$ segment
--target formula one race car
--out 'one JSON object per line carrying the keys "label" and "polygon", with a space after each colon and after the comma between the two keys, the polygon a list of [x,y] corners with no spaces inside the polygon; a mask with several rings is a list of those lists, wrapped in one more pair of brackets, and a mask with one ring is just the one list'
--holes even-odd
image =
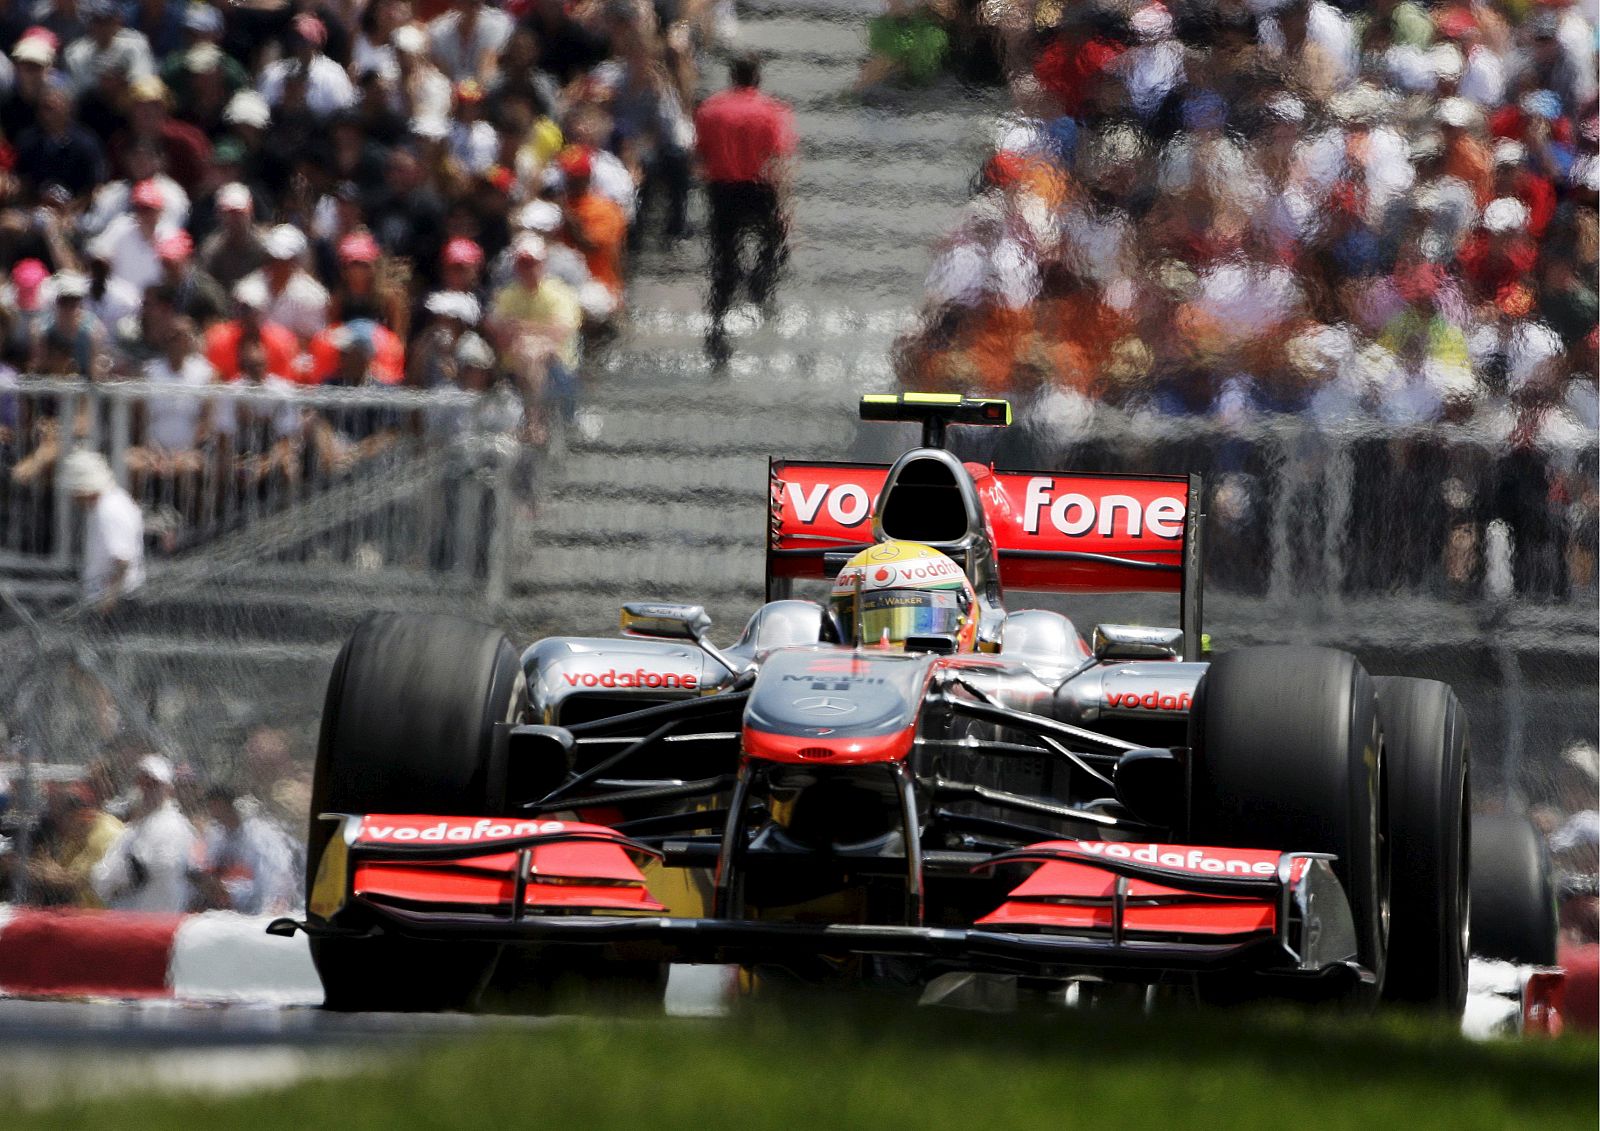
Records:
{"label": "formula one race car", "polygon": [[[337,657],[327,692],[313,789],[307,920],[274,928],[307,930],[330,1008],[469,1008],[495,971],[661,972],[668,963],[725,963],[792,979],[908,986],[945,1000],[976,984],[1081,995],[1169,992],[1222,1001],[1261,996],[1408,1000],[1459,1013],[1465,993],[1468,829],[1465,715],[1447,685],[1413,678],[1372,679],[1349,653],[1319,647],[1262,647],[1202,659],[1200,484],[1197,477],[1004,472],[958,460],[944,446],[947,425],[1007,425],[1007,403],[927,393],[864,397],[862,419],[921,423],[924,443],[889,465],[773,461],[766,596],[735,645],[717,648],[699,606],[643,602],[624,605],[620,638],[547,638],[519,653],[500,631],[447,616],[379,615],[364,621]],[[1177,629],[1099,624],[1086,642],[1067,616],[1003,605],[1004,588],[1083,594],[1134,591],[1177,593]],[[822,601],[791,596],[806,583],[829,586]]]}

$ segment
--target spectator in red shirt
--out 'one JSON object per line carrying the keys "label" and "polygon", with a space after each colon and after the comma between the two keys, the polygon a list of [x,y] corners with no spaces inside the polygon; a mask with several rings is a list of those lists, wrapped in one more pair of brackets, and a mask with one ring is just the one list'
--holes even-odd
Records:
{"label": "spectator in red shirt", "polygon": [[211,146],[205,135],[193,126],[169,115],[169,91],[159,78],[149,76],[133,82],[129,88],[129,126],[112,140],[112,157],[121,166],[128,150],[136,141],[144,140],[156,144],[165,155],[167,172],[192,198],[203,189],[211,159]]}
{"label": "spectator in red shirt", "polygon": [[1481,230],[1468,238],[1458,255],[1462,273],[1481,301],[1490,301],[1505,287],[1522,282],[1534,268],[1537,260],[1537,247],[1527,234],[1529,212],[1526,205],[1513,197],[1493,200],[1483,213]]}
{"label": "spectator in red shirt", "polygon": [[1512,140],[1502,140],[1495,147],[1495,198],[1513,197],[1521,201],[1528,209],[1527,233],[1536,241],[1542,238],[1557,208],[1556,192],[1550,180],[1535,173],[1527,167],[1527,152],[1522,143]]}
{"label": "spectator in red shirt", "polygon": [[[711,284],[709,297],[710,317],[706,346],[714,365],[725,365],[729,355],[724,317],[741,283],[747,285],[750,297],[766,311],[770,308],[779,271],[787,256],[784,161],[796,148],[790,107],[760,91],[760,60],[753,54],[742,54],[730,60],[730,87],[708,98],[695,114],[696,145],[708,193]],[[754,263],[747,272],[741,264],[740,246],[745,234],[755,235],[758,244]]]}

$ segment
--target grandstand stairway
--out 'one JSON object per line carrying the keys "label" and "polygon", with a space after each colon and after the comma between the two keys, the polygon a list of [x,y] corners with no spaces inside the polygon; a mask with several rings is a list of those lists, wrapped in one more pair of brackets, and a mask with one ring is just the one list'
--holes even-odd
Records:
{"label": "grandstand stairway", "polygon": [[[990,142],[1004,92],[945,86],[865,102],[850,93],[865,53],[866,20],[881,10],[881,0],[767,0],[741,6],[737,46],[763,54],[763,88],[794,105],[800,142],[789,262],[771,319],[761,320],[753,306],[736,307],[728,324],[735,354],[726,370],[714,370],[704,356],[706,267],[703,235],[662,252],[650,241],[632,266],[629,329],[590,366],[580,396],[579,420],[538,496],[531,521],[517,524],[509,595],[511,620],[521,634],[615,631],[619,601],[644,597],[704,602],[725,636],[736,632],[761,598],[768,457],[846,458],[857,443],[854,404],[861,391],[889,384],[891,343],[913,322],[933,244],[950,229]],[[725,83],[725,67],[708,61],[703,77],[708,91]]]}

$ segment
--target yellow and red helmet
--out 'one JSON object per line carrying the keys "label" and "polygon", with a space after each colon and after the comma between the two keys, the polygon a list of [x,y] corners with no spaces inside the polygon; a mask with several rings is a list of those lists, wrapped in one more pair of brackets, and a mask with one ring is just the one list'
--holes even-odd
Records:
{"label": "yellow and red helmet", "polygon": [[977,629],[976,594],[960,565],[936,549],[915,542],[885,541],[858,553],[838,572],[830,599],[830,608],[837,619],[843,641],[868,646],[902,647],[909,636],[954,635],[959,653],[975,651]]}

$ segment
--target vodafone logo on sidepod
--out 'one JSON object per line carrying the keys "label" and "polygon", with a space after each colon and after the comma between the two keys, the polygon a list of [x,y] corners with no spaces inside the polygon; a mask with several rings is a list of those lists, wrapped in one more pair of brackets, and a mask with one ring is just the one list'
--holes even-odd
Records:
{"label": "vodafone logo on sidepod", "polygon": [[1143,692],[1132,691],[1108,693],[1105,701],[1108,707],[1125,709],[1138,708],[1150,710],[1173,711],[1186,711],[1192,706],[1192,695],[1187,692],[1176,694],[1163,694],[1155,691]]}
{"label": "vodafone logo on sidepod", "polygon": [[693,674],[668,673],[653,672],[640,668],[633,671],[620,671],[613,669],[602,672],[563,672],[563,677],[569,686],[579,687],[616,689],[656,688],[693,690],[698,688],[698,677]]}

